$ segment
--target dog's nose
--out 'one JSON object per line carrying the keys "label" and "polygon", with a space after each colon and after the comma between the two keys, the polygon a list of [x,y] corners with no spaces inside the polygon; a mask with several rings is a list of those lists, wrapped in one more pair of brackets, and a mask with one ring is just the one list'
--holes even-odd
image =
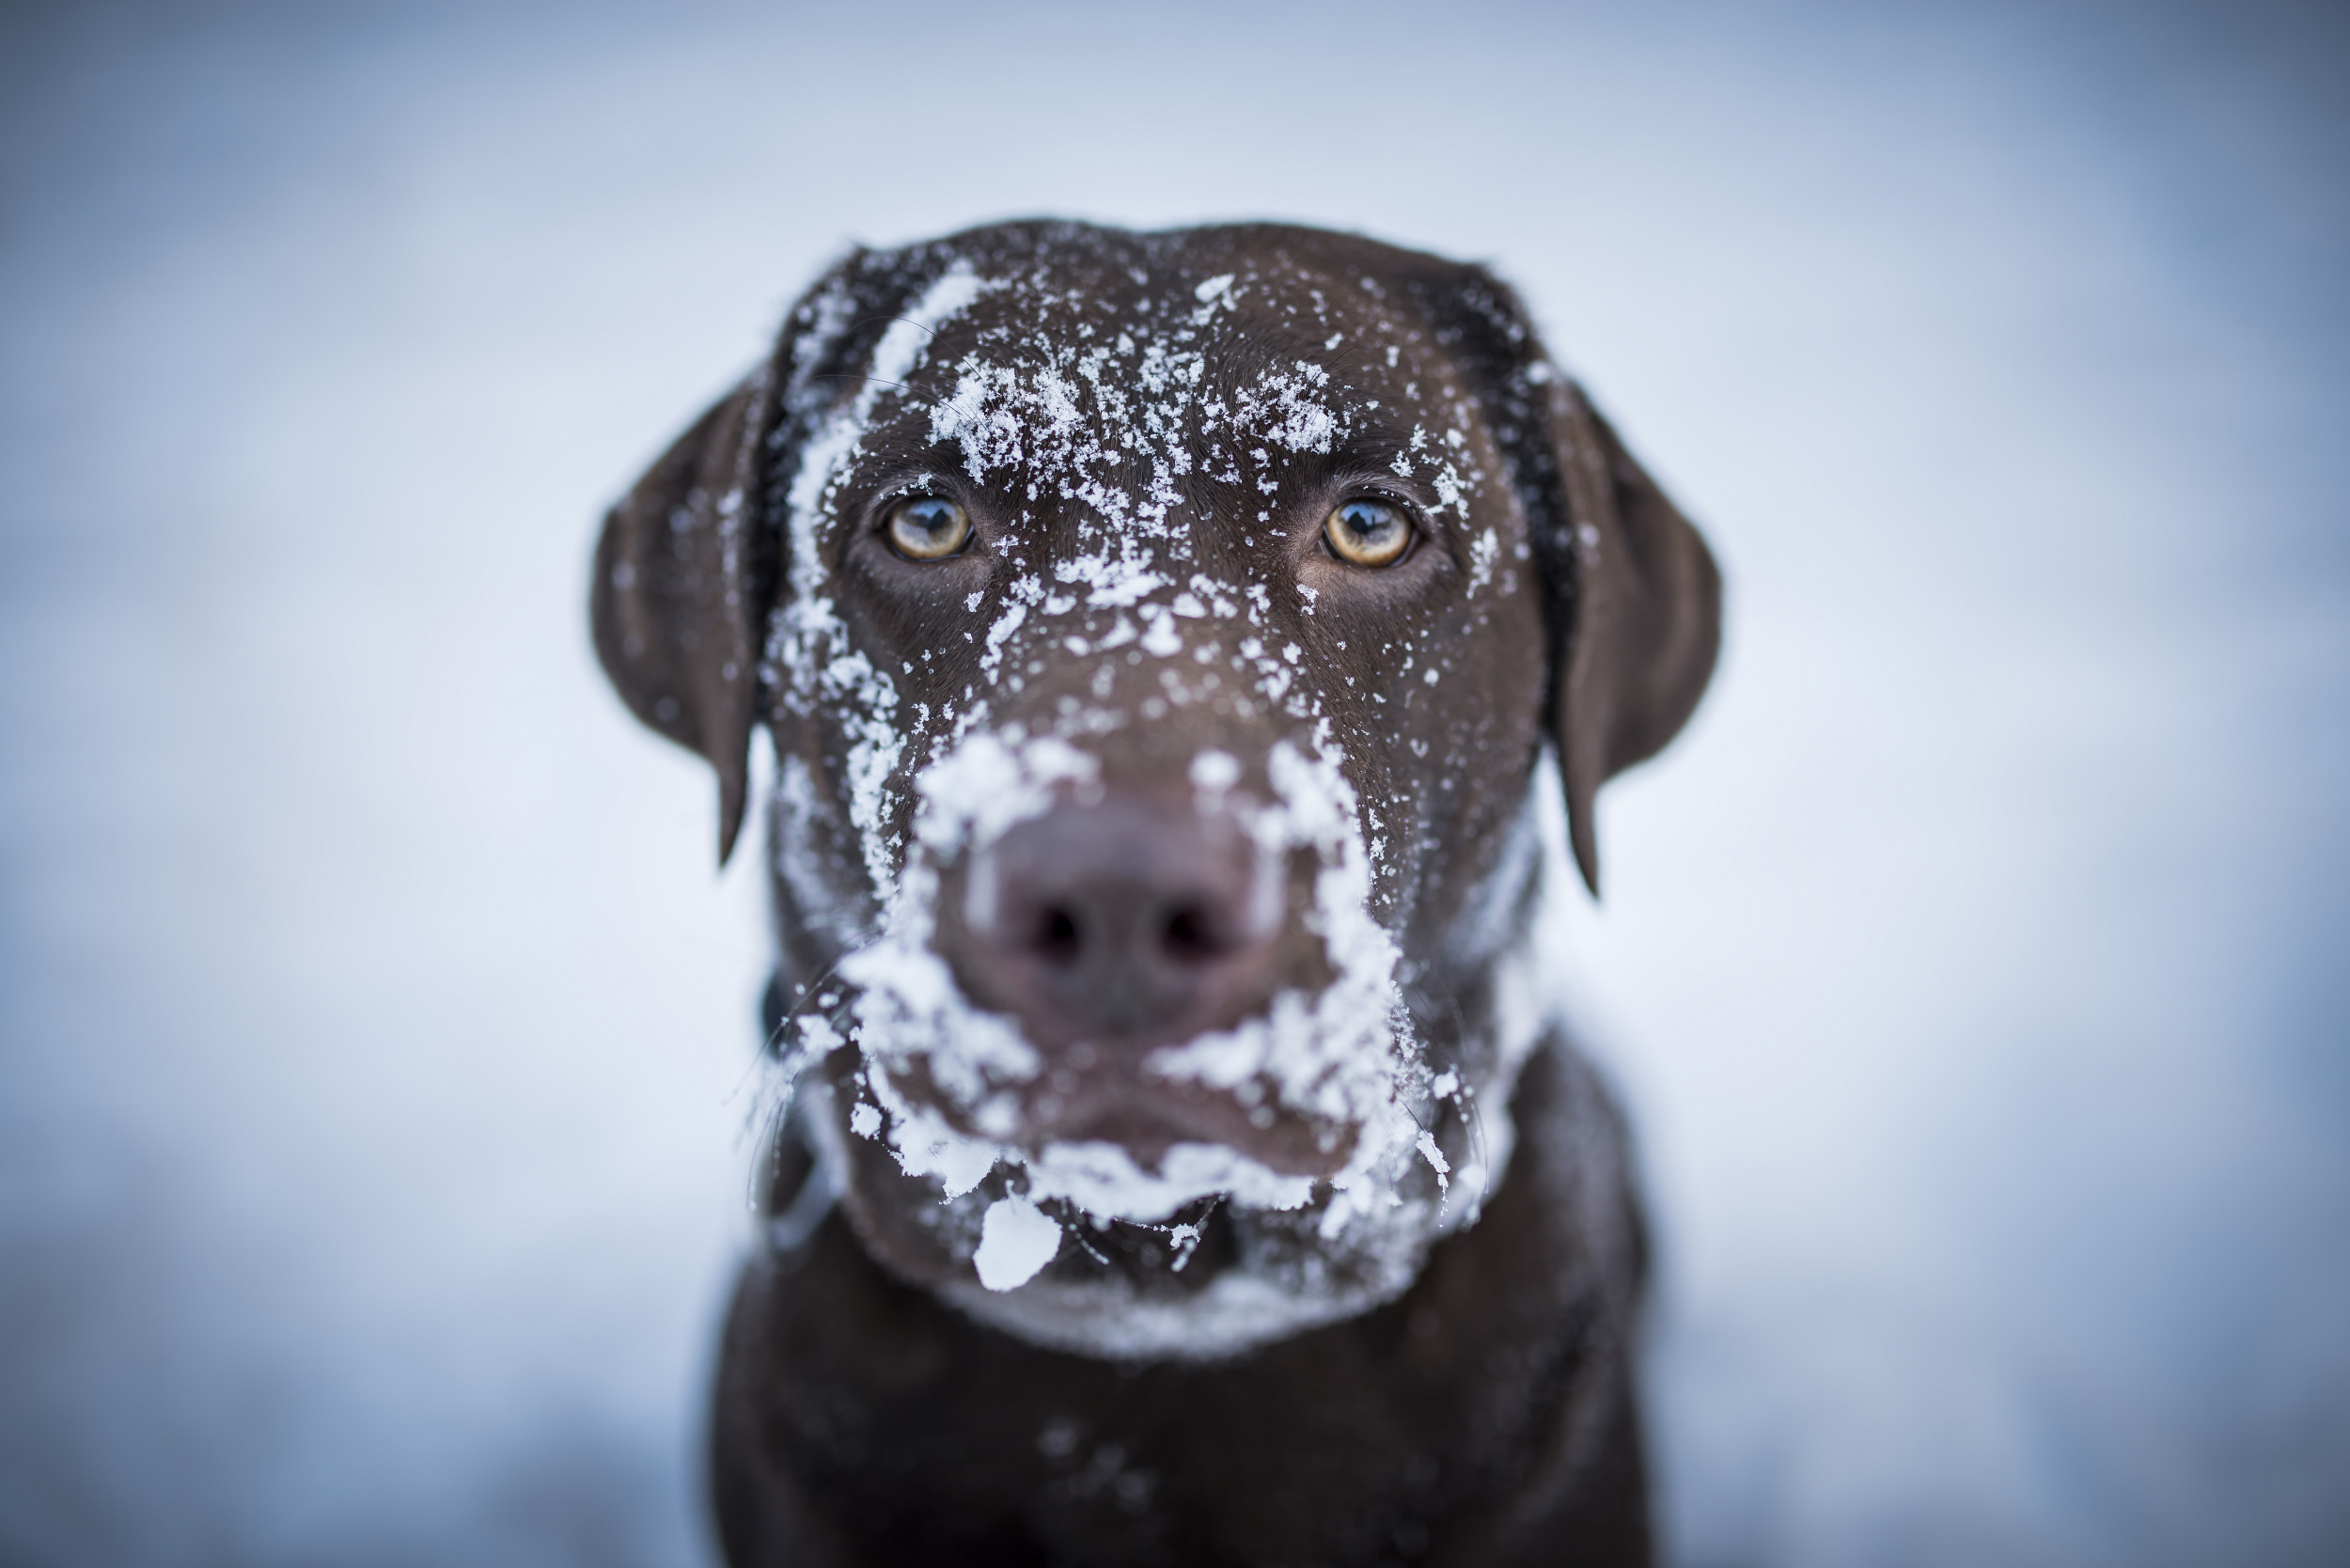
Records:
{"label": "dog's nose", "polygon": [[969,864],[961,911],[942,912],[940,937],[966,987],[985,1004],[1018,1014],[1040,1045],[1161,1043],[1236,1022],[1264,999],[1286,907],[1280,868],[1227,815],[1198,813],[1188,799],[1159,801],[1112,795],[1095,804],[1067,804],[1014,827]]}

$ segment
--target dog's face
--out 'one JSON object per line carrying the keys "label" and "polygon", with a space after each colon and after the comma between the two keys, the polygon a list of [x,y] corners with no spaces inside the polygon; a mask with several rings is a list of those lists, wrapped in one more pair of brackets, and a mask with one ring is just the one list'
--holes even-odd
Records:
{"label": "dog's face", "polygon": [[598,582],[599,648],[637,712],[718,764],[730,839],[754,721],[776,738],[771,823],[778,931],[794,1008],[778,1051],[801,1079],[801,1114],[867,1247],[889,1265],[1004,1327],[1061,1347],[1122,1356],[1217,1355],[1364,1309],[1408,1284],[1435,1236],[1469,1219],[1507,1157],[1509,1089],[1544,1023],[1525,933],[1548,864],[1532,782],[1546,739],[1559,741],[1576,849],[1590,873],[1590,791],[1676,729],[1711,668],[1715,587],[1701,545],[1543,358],[1505,291],[1474,270],[1312,230],[1242,228],[1152,235],[1016,225],[843,263],[795,308],[774,360],[658,465],[608,525]]}

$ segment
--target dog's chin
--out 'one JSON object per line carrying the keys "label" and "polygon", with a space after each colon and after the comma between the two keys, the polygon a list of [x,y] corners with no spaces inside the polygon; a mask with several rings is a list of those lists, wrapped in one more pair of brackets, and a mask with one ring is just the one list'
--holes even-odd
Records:
{"label": "dog's chin", "polygon": [[[1234,1160],[1279,1177],[1327,1179],[1344,1168],[1360,1130],[1343,1121],[1306,1115],[1276,1103],[1254,1084],[1246,1095],[1183,1082],[1157,1082],[1104,1074],[1062,1090],[1048,1084],[1026,1093],[1013,1138],[1030,1168],[1071,1163],[1078,1151],[1095,1151],[1097,1163],[1129,1165],[1137,1175],[1180,1168],[1197,1171]],[[958,1131],[979,1133],[959,1107],[942,1104],[935,1107]]]}
{"label": "dog's chin", "polygon": [[[1052,1142],[1037,1148],[998,1147],[998,1163],[950,1192],[935,1172],[909,1170],[895,1139],[856,1135],[827,1083],[810,1082],[802,1123],[867,1250],[907,1282],[933,1292],[979,1323],[1045,1348],[1112,1360],[1217,1360],[1370,1310],[1400,1294],[1418,1273],[1434,1242],[1470,1214],[1470,1194],[1447,1189],[1411,1144],[1369,1166],[1355,1160],[1338,1181],[1272,1168],[1243,1150],[1204,1142],[1175,1142],[1149,1160],[1118,1142]],[[1010,1285],[987,1252],[1007,1210],[1034,1241]],[[1368,1154],[1367,1128],[1345,1128],[1347,1146]]]}
{"label": "dog's chin", "polygon": [[1185,1206],[1171,1227],[1143,1227],[1077,1218],[1054,1262],[1035,1278],[1010,1292],[990,1290],[966,1276],[948,1278],[935,1287],[943,1297],[979,1323],[1047,1348],[1102,1359],[1211,1361],[1241,1356],[1261,1345],[1358,1315],[1400,1295],[1417,1277],[1440,1229],[1434,1202],[1406,1200],[1370,1224],[1359,1218],[1338,1239],[1322,1234],[1324,1204],[1292,1210],[1252,1210],[1223,1198]]}

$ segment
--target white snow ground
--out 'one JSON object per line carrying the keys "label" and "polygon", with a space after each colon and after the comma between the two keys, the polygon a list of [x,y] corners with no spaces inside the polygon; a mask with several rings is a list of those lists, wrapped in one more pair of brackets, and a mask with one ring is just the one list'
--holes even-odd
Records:
{"label": "white snow ground", "polygon": [[762,938],[752,878],[712,876],[713,793],[699,767],[637,730],[599,683],[582,625],[585,557],[599,507],[757,351],[788,298],[837,247],[1040,211],[1144,224],[1256,213],[1346,226],[1497,262],[1720,550],[1733,588],[1728,660],[1701,718],[1671,756],[1606,797],[1607,905],[1580,922],[1588,1025],[1634,1105],[1663,1246],[1653,1401],[1671,1541],[1693,1565],[2319,1563],[2350,1537],[2349,553],[2341,526],[2350,464],[2349,32],[2326,8],[1802,4],[1788,7],[755,9],[10,8],[0,30],[0,1534],[9,1563],[684,1563],[707,1560],[694,1477],[701,1379],[742,1220],[741,1097]]}

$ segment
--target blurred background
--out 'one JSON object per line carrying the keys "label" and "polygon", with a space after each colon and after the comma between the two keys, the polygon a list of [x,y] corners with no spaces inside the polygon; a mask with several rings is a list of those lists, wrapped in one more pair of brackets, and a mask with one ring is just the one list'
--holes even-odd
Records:
{"label": "blurred background", "polygon": [[12,1565],[706,1563],[697,1444],[717,1314],[744,1236],[745,1112],[763,935],[755,853],[716,873],[709,776],[631,723],[594,668],[583,616],[588,552],[602,507],[760,352],[791,298],[839,249],[1040,212],[1145,226],[1260,215],[1341,227],[1495,263],[1717,550],[1732,591],[1725,664],[1692,730],[1604,798],[1607,901],[1575,917],[1583,1028],[1631,1102],[1662,1248],[1649,1375],[1668,1540],[1687,1565],[2337,1563],[2350,1523],[2350,15],[2335,5],[1795,4],[870,7],[8,5],[0,29],[0,1560]]}

